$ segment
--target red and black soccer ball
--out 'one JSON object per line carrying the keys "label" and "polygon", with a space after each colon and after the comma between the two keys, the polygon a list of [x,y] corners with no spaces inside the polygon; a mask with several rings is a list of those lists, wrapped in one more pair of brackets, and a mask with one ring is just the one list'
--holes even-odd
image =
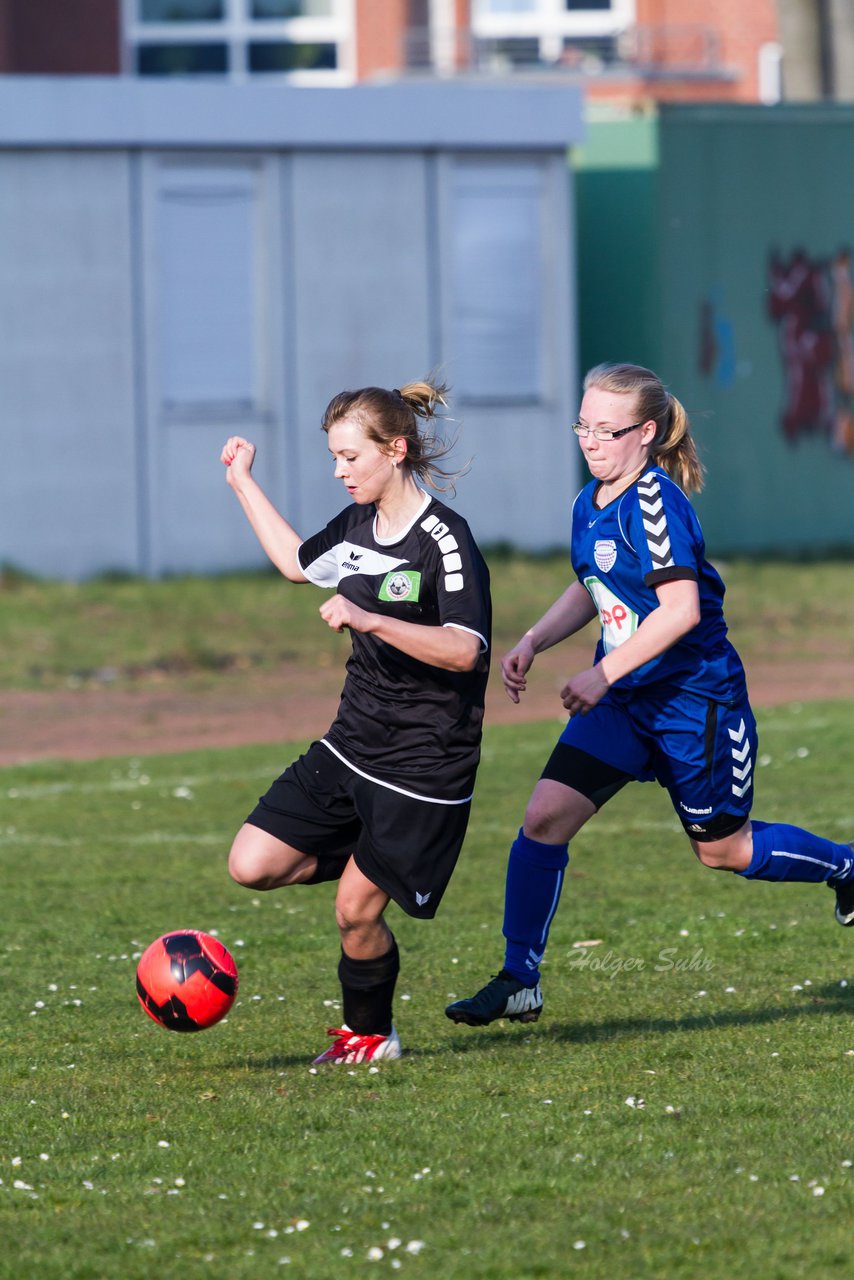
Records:
{"label": "red and black soccer ball", "polygon": [[234,960],[224,945],[206,932],[188,930],[165,934],[154,941],[142,954],[137,969],[136,983],[139,1000],[146,1013],[163,1027],[176,1032],[196,1032],[212,1026],[225,1016],[233,1004],[238,989],[238,974]]}

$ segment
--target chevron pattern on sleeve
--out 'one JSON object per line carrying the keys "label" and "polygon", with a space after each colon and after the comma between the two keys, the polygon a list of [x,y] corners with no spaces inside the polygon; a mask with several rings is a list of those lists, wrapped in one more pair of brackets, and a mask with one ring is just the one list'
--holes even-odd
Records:
{"label": "chevron pattern on sleeve", "polygon": [[638,482],[637,488],[642,519],[654,570],[670,567],[674,564],[659,480],[655,473],[651,472],[641,478]]}

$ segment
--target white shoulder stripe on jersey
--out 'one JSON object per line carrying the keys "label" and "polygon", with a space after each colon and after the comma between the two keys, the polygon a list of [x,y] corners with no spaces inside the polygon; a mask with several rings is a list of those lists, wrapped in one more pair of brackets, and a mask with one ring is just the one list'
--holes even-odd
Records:
{"label": "white shoulder stripe on jersey", "polygon": [[343,578],[356,574],[383,575],[406,563],[405,559],[388,556],[369,548],[344,540],[332,547],[302,570],[308,580],[315,585],[326,588],[335,588]]}

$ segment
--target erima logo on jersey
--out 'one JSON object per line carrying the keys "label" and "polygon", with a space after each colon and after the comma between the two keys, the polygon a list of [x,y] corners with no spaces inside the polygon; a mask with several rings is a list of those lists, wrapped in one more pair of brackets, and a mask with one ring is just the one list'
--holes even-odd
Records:
{"label": "erima logo on jersey", "polygon": [[597,539],[594,545],[594,559],[597,566],[602,572],[608,572],[616,562],[617,554],[616,542],[612,539]]}
{"label": "erima logo on jersey", "polygon": [[304,573],[314,585],[326,588],[336,588],[343,578],[356,575],[383,576],[405,564],[406,560],[382,553],[370,547],[343,539],[321,552],[307,565],[303,564]]}
{"label": "erima logo on jersey", "polygon": [[428,891],[427,893],[422,895],[416,891],[415,896],[416,902],[419,907],[426,904],[431,896],[432,891]]}

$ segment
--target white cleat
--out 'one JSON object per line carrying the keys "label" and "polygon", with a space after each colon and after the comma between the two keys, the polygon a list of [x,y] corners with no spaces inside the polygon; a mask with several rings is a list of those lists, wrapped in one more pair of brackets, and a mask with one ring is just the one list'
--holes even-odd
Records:
{"label": "white cleat", "polygon": [[389,1035],[361,1034],[353,1032],[346,1026],[342,1028],[329,1028],[327,1034],[336,1037],[334,1043],[314,1060],[314,1064],[346,1065],[383,1060],[390,1060],[400,1058],[402,1052],[400,1042],[396,1031],[393,1026]]}

